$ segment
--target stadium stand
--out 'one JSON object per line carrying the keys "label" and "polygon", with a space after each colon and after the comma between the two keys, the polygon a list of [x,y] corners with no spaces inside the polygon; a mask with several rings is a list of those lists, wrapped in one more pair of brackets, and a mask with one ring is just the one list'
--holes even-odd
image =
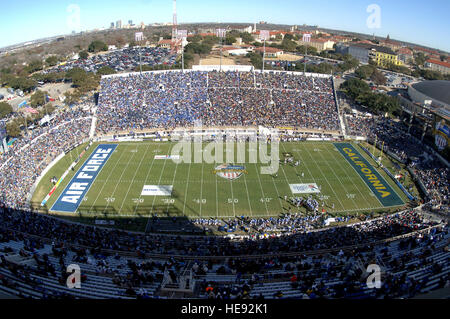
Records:
{"label": "stadium stand", "polygon": [[[89,140],[93,116],[98,116],[97,133],[102,134],[156,128],[171,129],[180,126],[191,126],[194,120],[201,119],[206,126],[226,126],[285,125],[320,130],[339,131],[339,121],[330,78],[315,79],[290,73],[226,72],[190,72],[155,72],[138,75],[104,77],[97,115],[75,108],[58,114],[46,127],[42,127],[19,139],[8,152],[0,156],[0,292],[24,298],[171,298],[179,290],[182,297],[227,299],[246,298],[406,298],[449,286],[448,216],[429,214],[437,200],[448,214],[448,170],[436,160],[427,160],[421,145],[405,137],[397,123],[382,118],[366,119],[346,117],[347,127],[352,135],[375,136],[385,144],[387,150],[409,163],[411,158],[424,157],[410,165],[430,194],[428,204],[398,213],[339,227],[323,228],[314,216],[306,218],[293,215],[270,219],[227,220],[229,227],[243,226],[256,229],[254,233],[244,238],[194,236],[167,235],[137,233],[84,225],[36,213],[31,209],[27,200],[30,190],[47,165],[59,154],[74,145]],[[79,264],[82,270],[82,290],[66,288],[66,267],[73,263]],[[366,266],[373,263],[381,265],[384,280],[380,289],[367,288]],[[219,226],[223,221],[194,220],[194,224]],[[260,232],[270,228],[286,233],[267,237]]]}

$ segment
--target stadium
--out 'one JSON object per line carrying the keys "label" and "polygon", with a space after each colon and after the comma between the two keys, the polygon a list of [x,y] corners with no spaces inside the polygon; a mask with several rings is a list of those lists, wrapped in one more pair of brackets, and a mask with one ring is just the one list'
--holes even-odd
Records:
{"label": "stadium", "polygon": [[[440,288],[448,277],[448,228],[445,217],[432,211],[445,211],[448,206],[448,170],[436,159],[416,163],[411,172],[420,177],[427,196],[417,194],[394,176],[395,168],[423,151],[423,147],[409,138],[390,119],[341,118],[332,76],[307,73],[263,71],[229,67],[227,71],[213,70],[158,71],[102,76],[98,105],[75,108],[58,114],[49,125],[15,143],[13,148],[1,158],[1,291],[29,298],[243,298],[395,298],[410,297]],[[368,275],[365,268],[374,261],[379,265],[384,280],[378,290],[365,284]],[[82,270],[81,289],[72,289],[64,284],[71,278],[65,267],[76,263]]]}
{"label": "stadium", "polygon": [[[250,4],[231,0],[219,5],[196,0],[179,4],[187,22],[203,16],[220,21],[254,13],[253,19],[299,22],[298,26],[267,23],[177,23],[177,1],[82,2],[59,9],[58,5],[10,3],[0,36],[0,92],[0,299],[55,300],[68,300],[71,313],[79,300],[92,299],[105,317],[98,299],[112,300],[112,305],[130,311],[121,301],[145,300],[146,312],[156,316],[160,305],[165,316],[195,315],[256,314],[280,318],[291,302],[298,315],[303,300],[338,300],[347,315],[364,302],[345,305],[345,300],[424,299],[449,299],[450,293],[449,207],[450,155],[449,104],[450,54],[442,50],[392,39],[381,27],[380,5],[324,4],[319,2]],[[411,2],[407,13],[389,2],[383,3],[383,26],[409,26],[389,32],[407,39],[412,34],[429,46],[432,39],[443,38],[447,19],[435,14],[430,22],[418,3]],[[330,26],[355,27],[352,31],[338,31],[304,23],[310,19]],[[168,4],[173,3],[172,22],[160,22],[166,11]],[[316,309],[336,311],[336,305]],[[148,24],[130,19],[154,20]]]}

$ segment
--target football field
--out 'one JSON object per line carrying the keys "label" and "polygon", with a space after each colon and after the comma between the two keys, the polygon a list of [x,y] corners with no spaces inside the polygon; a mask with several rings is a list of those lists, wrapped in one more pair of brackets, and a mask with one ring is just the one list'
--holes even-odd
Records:
{"label": "football field", "polygon": [[[330,213],[337,213],[371,211],[401,206],[406,202],[406,197],[395,184],[356,144],[323,142],[288,142],[279,144],[279,168],[276,174],[261,174],[261,167],[268,166],[258,161],[233,164],[227,163],[176,163],[166,156],[171,154],[175,143],[163,142],[123,142],[115,144],[94,143],[75,167],[61,183],[45,205],[46,210],[58,212],[67,194],[78,194],[72,190],[75,178],[80,175],[95,151],[101,147],[115,145],[108,159],[102,164],[91,184],[86,184],[78,203],[75,203],[73,215],[115,217],[179,216],[187,216],[191,218],[222,218],[246,216],[261,217],[276,216],[288,212],[307,211],[304,207],[297,208],[290,200],[294,197],[306,197],[311,196],[319,202],[321,208]],[[52,185],[47,181],[53,176],[60,177],[62,171],[68,169],[68,160],[62,159],[42,180],[33,199],[35,203],[41,201],[50,190]],[[351,160],[356,158],[364,160],[366,164],[356,161],[354,165]],[[389,195],[384,191],[380,191],[385,185],[389,190]],[[245,144],[247,154],[249,150],[249,144]],[[291,158],[290,162],[285,163],[285,158]],[[234,145],[236,154],[238,145]],[[357,171],[362,166],[362,172]]]}

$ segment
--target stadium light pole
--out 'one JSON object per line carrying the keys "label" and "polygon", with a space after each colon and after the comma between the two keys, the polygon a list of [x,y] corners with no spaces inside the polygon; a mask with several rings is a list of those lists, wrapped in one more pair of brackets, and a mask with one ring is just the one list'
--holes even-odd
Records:
{"label": "stadium light pole", "polygon": [[226,29],[218,29],[216,30],[216,34],[219,38],[220,37],[221,50],[220,51],[220,71],[222,71],[222,64],[223,46],[223,38],[226,32]]}
{"label": "stadium light pole", "polygon": [[262,68],[262,72],[264,72],[265,64],[266,44],[266,39],[267,41],[270,37],[270,32],[267,30],[260,30],[260,40],[263,40],[263,59]]}
{"label": "stadium light pole", "polygon": [[142,69],[141,54],[141,47],[139,47],[139,58],[140,72],[140,76],[142,76]]}
{"label": "stadium light pole", "polygon": [[263,47],[263,61],[262,68],[262,72],[264,72],[265,64],[265,58],[266,50],[265,45],[266,41],[264,38],[263,44],[264,42]]}
{"label": "stadium light pole", "polygon": [[304,65],[304,77],[306,74],[306,63],[307,47],[307,43],[309,43],[311,38],[311,34],[310,33],[306,33],[304,34],[303,35],[302,42],[304,43],[305,47]]}
{"label": "stadium light pole", "polygon": [[304,64],[304,77],[306,74],[306,60],[307,50],[307,46],[305,43],[305,49]]}
{"label": "stadium light pole", "polygon": [[181,41],[181,46],[182,52],[181,56],[182,64],[182,71],[184,74],[184,43],[183,39],[187,38],[187,30],[177,30],[177,35],[176,40],[178,44],[178,41]]}

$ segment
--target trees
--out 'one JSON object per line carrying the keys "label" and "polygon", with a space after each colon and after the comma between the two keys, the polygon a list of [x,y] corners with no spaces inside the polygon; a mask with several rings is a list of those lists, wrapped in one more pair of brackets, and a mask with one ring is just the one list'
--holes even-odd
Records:
{"label": "trees", "polygon": [[130,40],[132,41],[129,41],[129,47],[131,48],[137,46],[137,44],[134,40]]}
{"label": "trees", "polygon": [[87,77],[87,73],[84,69],[77,67],[75,67],[66,72],[66,77],[70,80],[71,80],[74,85],[75,86],[79,86],[82,81]]}
{"label": "trees", "polygon": [[97,70],[97,74],[102,75],[114,74],[117,72],[114,69],[108,66],[104,66],[102,67]]}
{"label": "trees", "polygon": [[284,39],[285,40],[294,40],[294,36],[293,35],[288,33],[289,34],[285,34]]}
{"label": "trees", "polygon": [[296,50],[297,44],[293,41],[285,37],[285,38],[282,42],[281,46],[284,51],[292,52]]}
{"label": "trees", "polygon": [[203,54],[208,54],[211,52],[212,46],[211,46],[208,44],[203,43],[199,44],[200,43],[188,43],[190,44],[186,45],[185,50],[186,54],[188,52],[202,55]]}
{"label": "trees", "polygon": [[262,56],[260,53],[256,53],[252,52],[247,55],[247,57],[251,59],[250,60],[253,66],[257,69],[262,69],[263,61]]}
{"label": "trees", "polygon": [[208,46],[212,47],[217,44],[219,43],[219,38],[216,36],[208,35],[204,37],[202,41],[202,44],[208,45]]}
{"label": "trees", "polygon": [[228,34],[225,39],[225,44],[227,45],[231,45],[236,42],[236,38]]}
{"label": "trees", "polygon": [[[307,54],[312,55],[317,55],[317,50],[316,48],[311,46],[307,46]],[[299,45],[301,46],[297,46],[296,49],[297,52],[300,53],[304,54],[305,52],[305,46],[303,45]]]}
{"label": "trees", "polygon": [[99,40],[95,40],[91,42],[88,47],[88,52],[94,53],[102,51],[106,51],[108,50],[108,46],[103,42]]}
{"label": "trees", "polygon": [[370,77],[370,79],[377,85],[385,85],[387,80],[383,73],[378,70],[379,69],[375,69]]}
{"label": "trees", "polygon": [[76,89],[73,93],[67,92],[64,94],[65,98],[64,103],[69,106],[77,102],[78,102],[81,97],[81,93],[77,90]]}
{"label": "trees", "polygon": [[7,134],[11,137],[17,137],[21,135],[20,125],[17,120],[15,120],[6,124],[6,128]]}
{"label": "trees", "polygon": [[57,56],[53,55],[51,56],[49,56],[45,61],[48,66],[54,66],[59,62],[59,58]]}
{"label": "trees", "polygon": [[34,60],[30,62],[25,69],[26,72],[29,73],[33,73],[35,72],[43,69],[43,62],[39,60]]}
{"label": "trees", "polygon": [[188,42],[197,43],[201,41],[202,40],[202,36],[200,35],[195,35],[191,37],[188,37],[187,40]]}
{"label": "trees", "polygon": [[6,102],[0,102],[0,119],[5,117],[14,111],[11,106],[11,105]]}
{"label": "trees", "polygon": [[240,38],[241,36],[243,42],[249,44],[247,43],[251,43],[254,40],[252,35],[250,33],[246,32],[242,32],[240,35]]}
{"label": "trees", "polygon": [[124,38],[122,37],[124,36],[119,36],[115,37],[113,44],[118,48],[120,48],[124,46],[126,42]]}
{"label": "trees", "polygon": [[385,94],[381,93],[373,93],[367,83],[359,79],[354,78],[347,80],[341,85],[341,89],[343,89],[347,94],[349,96],[359,103],[366,106],[371,110],[376,113],[383,113],[387,112],[392,114],[396,114],[400,108],[399,102],[397,98],[389,96]]}
{"label": "trees", "polygon": [[427,56],[422,52],[419,52],[414,55],[414,59],[417,66],[423,66],[426,60],[427,60]]}
{"label": "trees", "polygon": [[368,80],[372,75],[376,69],[374,66],[368,65],[362,65],[355,70],[355,74],[358,78],[366,80]]}
{"label": "trees", "polygon": [[37,84],[36,81],[31,78],[22,77],[18,77],[12,76],[7,79],[6,83],[3,84],[8,85],[11,87],[15,89],[20,89],[25,92],[29,92],[36,87]]}
{"label": "trees", "polygon": [[48,92],[37,90],[35,93],[34,92],[30,98],[30,105],[33,107],[35,107],[43,105],[46,103],[46,97],[48,94]]}
{"label": "trees", "polygon": [[89,55],[87,51],[80,51],[79,54],[79,58],[83,60],[87,59]]}

